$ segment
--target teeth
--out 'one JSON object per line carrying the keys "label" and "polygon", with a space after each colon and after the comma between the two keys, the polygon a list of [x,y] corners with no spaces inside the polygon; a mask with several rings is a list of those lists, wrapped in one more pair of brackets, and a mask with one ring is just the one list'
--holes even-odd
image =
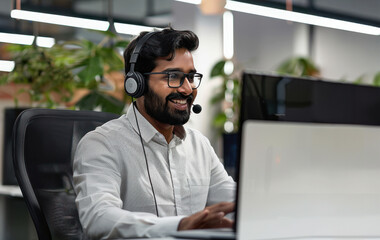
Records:
{"label": "teeth", "polygon": [[173,100],[174,103],[179,104],[186,104],[186,100]]}

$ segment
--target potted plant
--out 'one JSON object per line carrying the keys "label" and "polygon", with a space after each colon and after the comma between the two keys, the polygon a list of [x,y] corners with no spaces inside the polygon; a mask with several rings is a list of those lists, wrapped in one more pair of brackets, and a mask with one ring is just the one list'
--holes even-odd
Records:
{"label": "potted plant", "polygon": [[211,104],[219,104],[220,108],[219,112],[216,115],[213,120],[213,126],[217,128],[220,133],[237,133],[239,123],[238,119],[240,102],[240,75],[239,71],[233,70],[234,67],[232,62],[224,59],[217,62],[212,68],[210,75],[211,79],[217,78],[221,78],[222,82],[220,87],[217,91],[215,95],[211,99]]}
{"label": "potted plant", "polygon": [[239,71],[235,70],[232,62],[224,59],[217,62],[213,67],[210,74],[211,79],[215,79],[218,78],[222,80],[221,84],[216,93],[211,99],[211,104],[216,104],[219,106],[219,110],[213,120],[213,126],[222,134],[223,142],[223,159],[224,165],[228,173],[235,179],[235,173],[238,148],[238,135],[240,103],[240,75]]}
{"label": "potted plant", "polygon": [[277,69],[276,68],[277,73],[284,75],[303,76],[315,76],[315,77],[319,76],[320,72],[319,67],[317,67],[315,63],[309,58],[296,56],[297,57],[292,57],[288,59],[281,63]]}
{"label": "potted plant", "polygon": [[123,75],[124,64],[119,50],[125,49],[129,42],[119,37],[113,32],[108,31],[106,32],[98,32],[104,35],[103,40],[97,44],[85,39],[77,41],[69,41],[59,45],[60,49],[66,49],[57,52],[65,55],[65,58],[71,62],[70,67],[73,72],[76,72],[76,76],[78,80],[76,87],[82,89],[81,94],[69,103],[80,109],[92,110],[98,108],[102,111],[112,112],[120,114],[124,109],[127,101],[123,86],[124,82],[124,73]]}
{"label": "potted plant", "polygon": [[3,86],[2,89],[13,95],[16,107],[18,106],[20,100],[28,102],[30,106],[35,106],[52,108],[69,101],[72,95],[76,84],[75,81],[74,76],[67,65],[57,59],[57,58],[53,53],[53,49],[43,48],[32,45],[33,46],[17,45],[9,45],[8,50],[12,53],[12,58],[15,63],[15,67],[13,71],[1,77],[0,82]]}
{"label": "potted plant", "polygon": [[55,45],[51,48],[44,48],[33,45],[32,46],[12,45],[8,48],[15,63],[15,67],[13,71],[1,77],[0,82],[3,86],[13,89],[13,95],[17,107],[20,100],[25,101],[25,97],[29,102],[30,106],[53,108],[61,106],[71,108],[92,110],[97,109],[110,112],[121,113],[126,105],[125,94],[120,94],[123,89],[122,85],[124,78],[122,72],[124,66],[122,58],[119,52],[119,48],[126,48],[128,41],[121,39],[115,34],[111,32],[98,32],[104,36],[103,40],[97,44],[85,39],[74,41],[68,41]]}

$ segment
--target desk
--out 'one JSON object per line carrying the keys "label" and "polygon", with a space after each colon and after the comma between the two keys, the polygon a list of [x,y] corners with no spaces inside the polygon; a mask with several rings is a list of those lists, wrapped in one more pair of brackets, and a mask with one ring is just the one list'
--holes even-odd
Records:
{"label": "desk", "polygon": [[0,185],[0,195],[5,195],[15,197],[22,197],[22,193],[20,187],[18,186],[1,185]]}

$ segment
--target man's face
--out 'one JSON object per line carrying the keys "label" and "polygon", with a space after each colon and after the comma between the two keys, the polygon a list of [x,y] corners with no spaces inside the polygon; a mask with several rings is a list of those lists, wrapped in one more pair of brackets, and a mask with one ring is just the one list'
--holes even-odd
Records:
{"label": "man's face", "polygon": [[[149,76],[148,87],[147,93],[144,96],[144,106],[147,113],[149,115],[156,120],[162,123],[172,125],[182,125],[189,120],[191,106],[197,94],[197,90],[192,88],[186,77],[183,84],[180,88],[169,88],[167,81],[167,74],[154,74]],[[192,55],[187,49],[177,49],[175,52],[175,57],[171,61],[167,61],[166,58],[160,58],[155,61],[157,65],[151,72],[180,71],[186,73],[195,72]]]}

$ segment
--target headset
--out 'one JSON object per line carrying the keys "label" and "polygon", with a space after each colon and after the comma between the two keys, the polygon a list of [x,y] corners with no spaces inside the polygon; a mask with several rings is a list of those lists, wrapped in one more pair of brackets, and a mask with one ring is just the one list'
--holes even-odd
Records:
{"label": "headset", "polygon": [[[146,41],[158,32],[150,32],[146,34],[137,42],[137,43],[132,53],[129,61],[130,67],[129,71],[126,75],[124,84],[124,88],[127,94],[133,98],[138,98],[142,96],[145,92],[147,88],[147,84],[145,79],[143,75],[139,72],[135,72],[134,69],[140,52]],[[193,106],[192,111],[197,114],[198,114],[202,111],[202,107],[198,104],[193,104]]]}
{"label": "headset", "polygon": [[134,98],[138,98],[142,96],[145,92],[147,87],[147,84],[145,79],[143,75],[139,72],[135,72],[134,69],[140,52],[142,48],[147,40],[158,32],[149,32],[140,39],[137,43],[132,53],[129,61],[130,67],[129,71],[126,75],[124,85],[125,90],[128,95]]}

